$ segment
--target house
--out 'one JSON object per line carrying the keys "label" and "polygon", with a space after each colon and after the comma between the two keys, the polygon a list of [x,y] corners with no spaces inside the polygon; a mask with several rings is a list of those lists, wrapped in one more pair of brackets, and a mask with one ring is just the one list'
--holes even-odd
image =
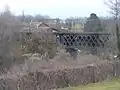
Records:
{"label": "house", "polygon": [[31,22],[28,26],[24,27],[22,31],[21,29],[21,32],[48,32],[46,33],[51,32],[59,32],[61,30],[58,30],[55,26],[47,24],[48,23],[42,22]]}
{"label": "house", "polygon": [[37,24],[37,29],[41,31],[48,32],[59,32],[61,30],[59,30],[55,27],[51,25],[51,26],[47,24],[44,22],[39,22],[41,23]]}
{"label": "house", "polygon": [[44,34],[42,33],[47,34],[51,34],[55,32],[59,32],[61,31],[49,25],[44,22],[31,22],[29,26],[28,24],[28,26],[23,28],[21,31],[21,38],[25,38],[23,37],[27,38],[31,39],[30,38],[35,36],[40,37],[42,35]]}

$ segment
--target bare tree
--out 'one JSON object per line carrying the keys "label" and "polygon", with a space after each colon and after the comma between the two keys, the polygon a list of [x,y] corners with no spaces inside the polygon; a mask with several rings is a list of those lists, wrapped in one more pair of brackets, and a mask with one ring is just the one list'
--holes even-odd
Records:
{"label": "bare tree", "polygon": [[113,15],[114,19],[116,22],[116,33],[117,43],[118,55],[120,58],[120,43],[119,30],[118,23],[118,19],[120,16],[120,0],[109,0],[105,1],[105,4],[108,6],[109,10],[108,12],[112,15]]}

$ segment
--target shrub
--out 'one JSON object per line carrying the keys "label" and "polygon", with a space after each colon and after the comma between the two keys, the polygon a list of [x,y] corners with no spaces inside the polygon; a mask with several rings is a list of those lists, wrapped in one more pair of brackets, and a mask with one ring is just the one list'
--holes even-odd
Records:
{"label": "shrub", "polygon": [[27,39],[22,42],[22,43],[25,48],[23,48],[23,53],[40,53],[42,55],[46,53],[47,53],[49,58],[52,58],[56,55],[57,47],[55,40],[56,40],[53,34],[43,33],[39,34],[41,36],[37,37],[36,35],[32,34],[32,38],[31,39]]}

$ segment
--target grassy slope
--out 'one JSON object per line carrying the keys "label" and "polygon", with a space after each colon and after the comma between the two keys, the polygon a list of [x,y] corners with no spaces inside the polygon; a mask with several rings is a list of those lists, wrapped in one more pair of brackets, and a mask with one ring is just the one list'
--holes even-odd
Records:
{"label": "grassy slope", "polygon": [[85,86],[71,87],[63,89],[58,89],[61,90],[120,90],[120,77],[119,79],[115,79],[110,81],[106,81],[99,83],[94,84],[90,84]]}

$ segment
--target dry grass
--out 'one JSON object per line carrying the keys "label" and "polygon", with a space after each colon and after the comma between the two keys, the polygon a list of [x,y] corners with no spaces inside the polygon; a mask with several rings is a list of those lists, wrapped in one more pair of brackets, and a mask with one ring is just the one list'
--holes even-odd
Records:
{"label": "dry grass", "polygon": [[[32,56],[28,56],[26,59],[25,63],[20,65],[14,65],[7,73],[0,76],[0,85],[3,85],[0,88],[0,90],[3,90],[1,89],[5,88],[5,90],[50,90],[51,86],[55,88],[56,87],[63,84],[63,83],[66,85],[62,87],[64,87],[67,85],[67,81],[64,81],[65,77],[66,76],[60,76],[64,74],[64,69],[68,70],[67,72],[71,69],[80,68],[80,67],[85,65],[94,63],[99,62],[101,62],[99,58],[95,56],[89,55],[85,55],[77,56],[79,57],[75,60],[70,58],[69,54],[65,53],[64,50],[62,50],[57,53],[57,56],[52,59],[46,60],[46,59],[43,55],[42,59],[38,54]],[[55,81],[58,80],[59,82]],[[50,82],[49,83],[49,84],[46,83]],[[53,83],[54,81],[54,85]],[[3,84],[4,82],[4,86]],[[62,82],[63,81],[65,82]]]}
{"label": "dry grass", "polygon": [[87,86],[81,86],[83,85],[76,87],[72,87],[61,89],[58,90],[120,90],[120,79],[118,78],[115,79],[106,81],[105,81],[93,84],[85,85]]}

